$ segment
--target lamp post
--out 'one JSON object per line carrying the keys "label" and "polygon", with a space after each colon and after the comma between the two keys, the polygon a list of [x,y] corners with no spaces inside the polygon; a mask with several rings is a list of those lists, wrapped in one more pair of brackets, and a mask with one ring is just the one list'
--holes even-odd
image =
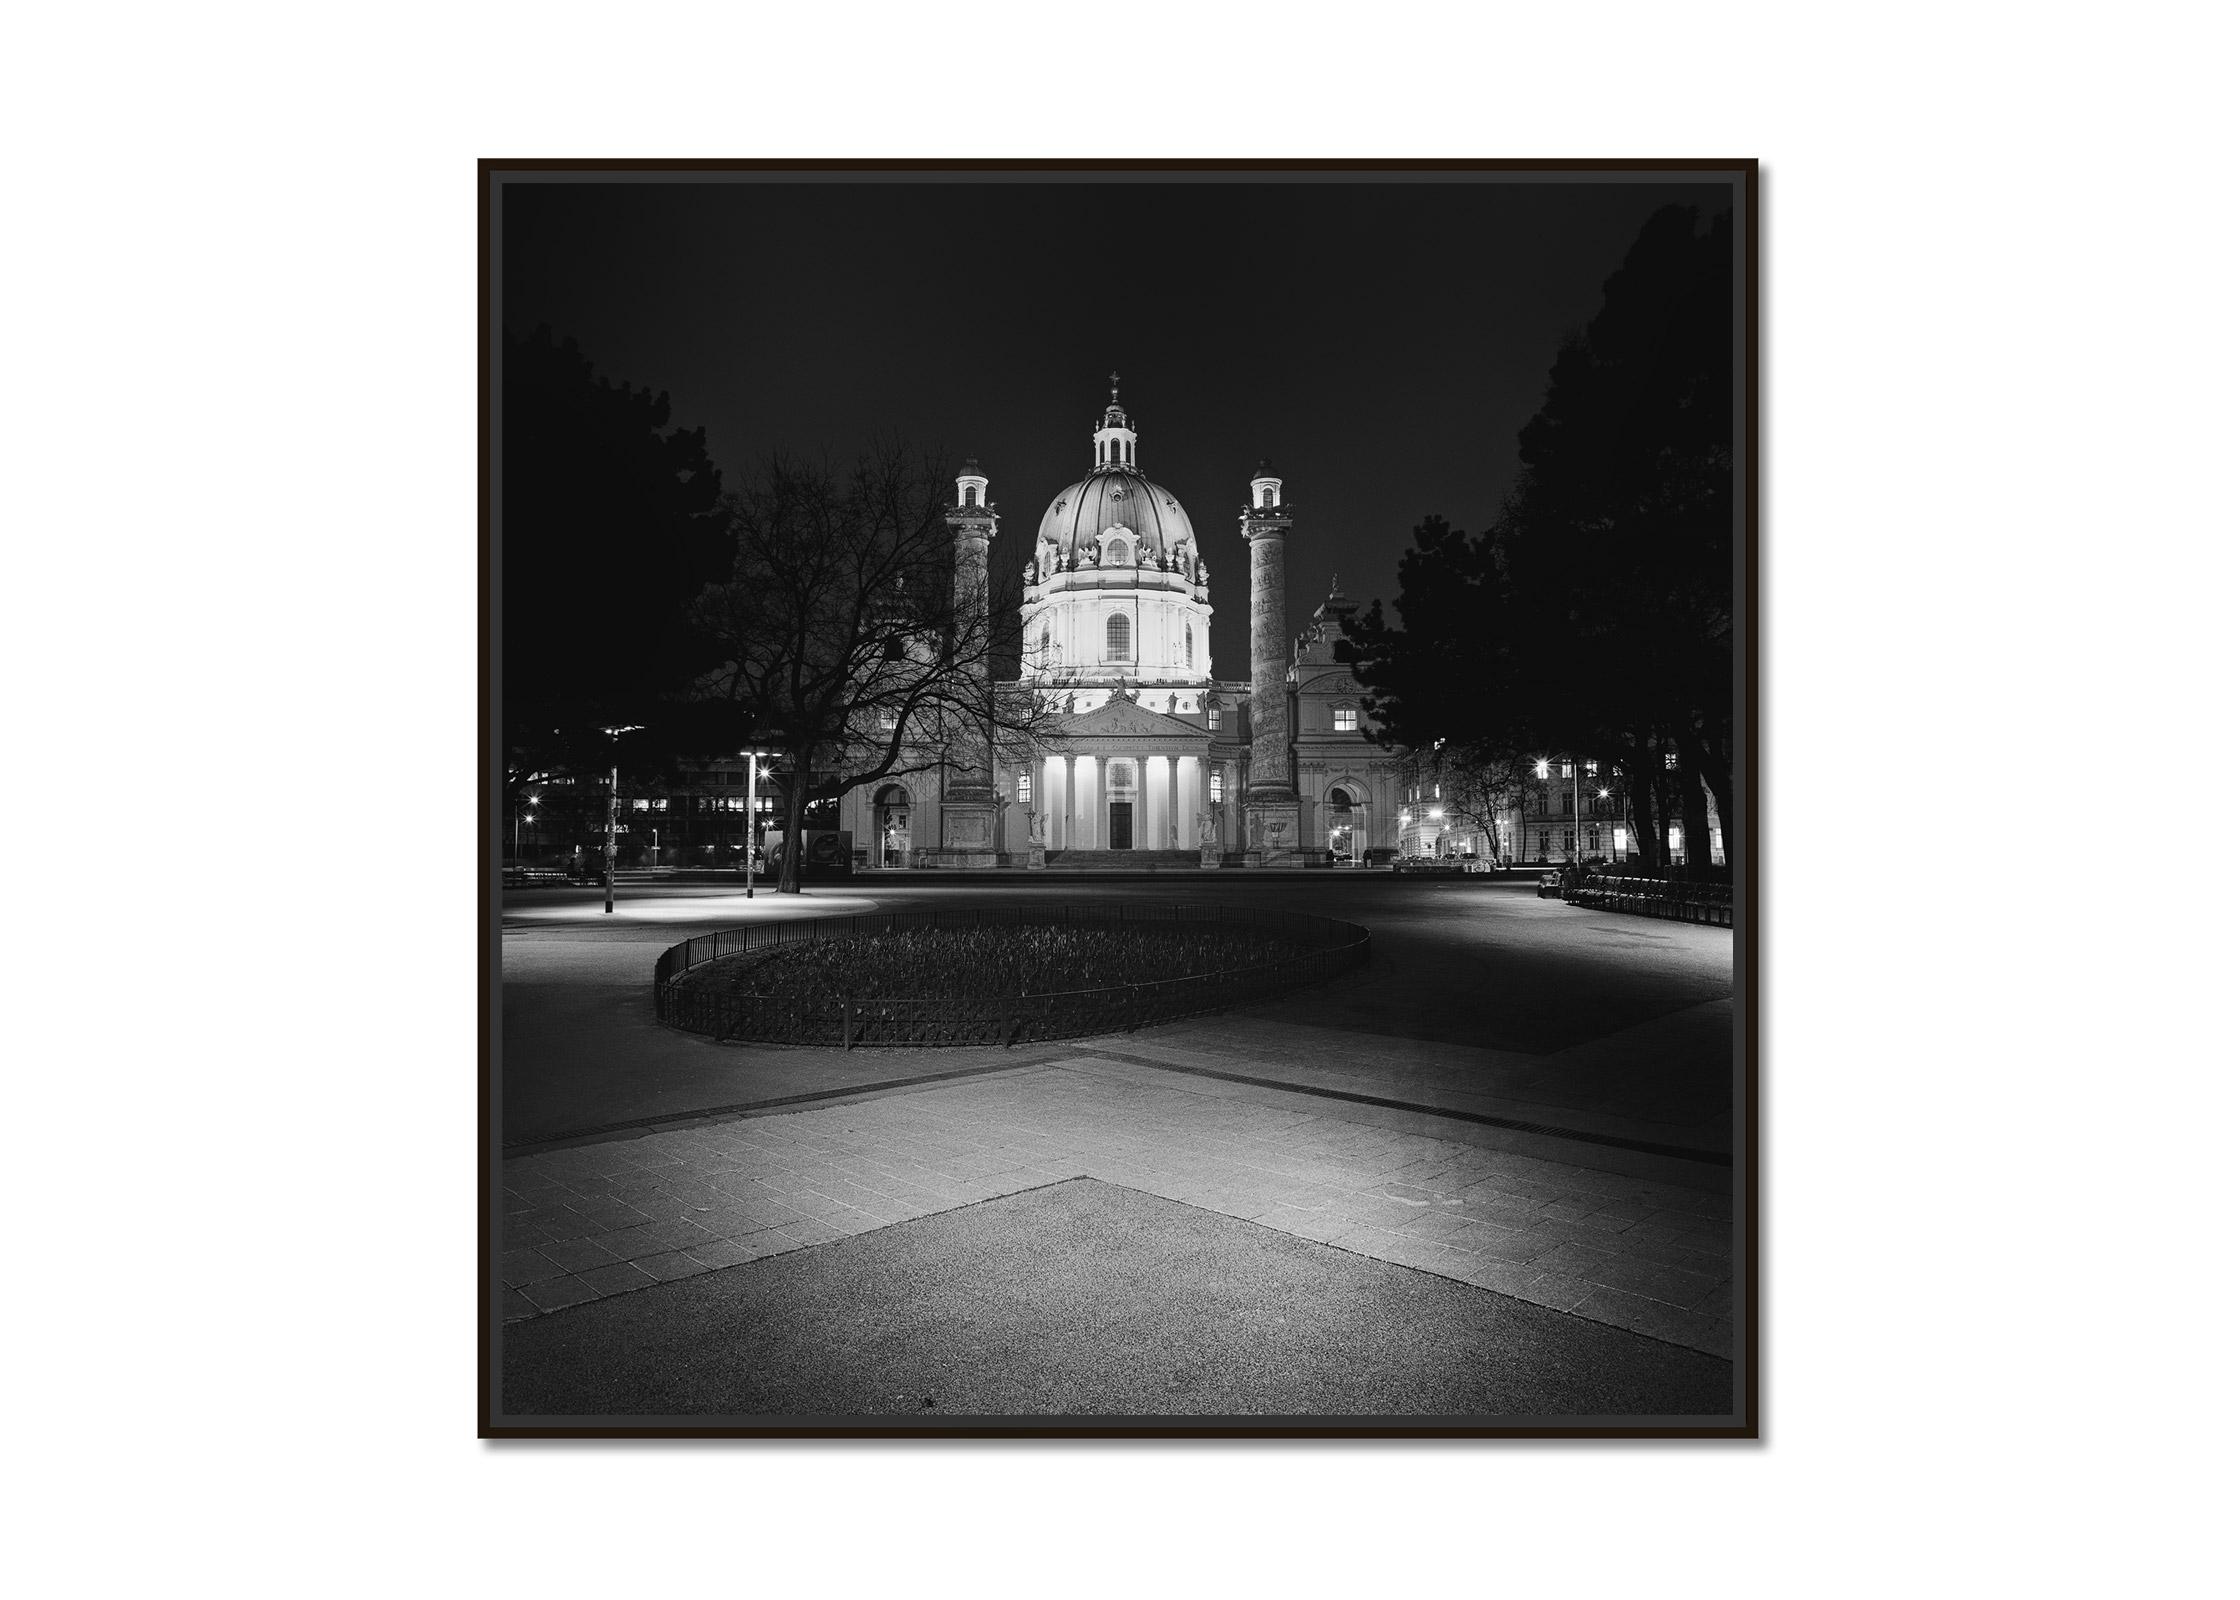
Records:
{"label": "lamp post", "polygon": [[1579,789],[1580,762],[1575,753],[1567,762],[1572,780],[1573,816],[1574,821],[1572,859],[1576,865],[1584,862],[1585,818],[1580,804]]}
{"label": "lamp post", "polygon": [[619,763],[618,751],[611,748],[623,733],[642,730],[642,725],[605,726],[602,731],[610,737],[610,787],[605,846],[605,914],[613,914],[615,904],[614,879],[618,817]]}
{"label": "lamp post", "polygon": [[763,752],[755,749],[740,752],[747,760],[746,783],[746,843],[747,897],[752,898],[754,894],[757,812],[757,768]]}
{"label": "lamp post", "polygon": [[515,858],[517,865],[521,858],[521,838],[523,810],[533,811],[538,803],[538,797],[531,796],[526,799],[525,807],[517,807],[515,835]]}
{"label": "lamp post", "polygon": [[[1550,760],[1544,757],[1535,759],[1533,768],[1535,779],[1544,783],[1550,777]],[[1544,788],[1539,798],[1540,814],[1544,819],[1549,813],[1549,800]],[[1547,828],[1541,828],[1542,860],[1544,863],[1547,835]]]}

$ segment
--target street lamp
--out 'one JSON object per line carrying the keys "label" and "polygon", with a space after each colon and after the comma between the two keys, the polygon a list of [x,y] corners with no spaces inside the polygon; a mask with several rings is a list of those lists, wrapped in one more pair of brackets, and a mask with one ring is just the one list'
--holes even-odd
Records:
{"label": "street lamp", "polygon": [[[521,839],[523,808],[517,808],[515,835],[515,858],[517,865],[521,858]],[[538,797],[531,796],[526,799],[526,808],[532,812],[538,803]]]}
{"label": "street lamp", "polygon": [[605,849],[605,914],[612,914],[614,910],[614,877],[618,820],[619,757],[614,745],[624,733],[642,730],[643,725],[617,725],[601,728],[610,737],[610,786]]}
{"label": "street lamp", "polygon": [[758,815],[757,806],[757,781],[759,760],[767,753],[757,750],[741,751],[747,762],[746,783],[746,845],[747,897],[751,899],[754,895],[756,836]]}

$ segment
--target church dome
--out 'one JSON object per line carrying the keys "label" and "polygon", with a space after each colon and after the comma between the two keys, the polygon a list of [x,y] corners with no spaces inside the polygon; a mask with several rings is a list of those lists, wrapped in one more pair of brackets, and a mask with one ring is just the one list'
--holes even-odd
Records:
{"label": "church dome", "polygon": [[1087,563],[1100,547],[1101,536],[1114,527],[1125,528],[1135,536],[1139,565],[1166,565],[1178,551],[1197,552],[1192,523],[1172,493],[1133,469],[1115,468],[1096,471],[1076,484],[1059,492],[1044,512],[1038,534],[1038,545],[1056,545],[1059,556],[1069,562]]}

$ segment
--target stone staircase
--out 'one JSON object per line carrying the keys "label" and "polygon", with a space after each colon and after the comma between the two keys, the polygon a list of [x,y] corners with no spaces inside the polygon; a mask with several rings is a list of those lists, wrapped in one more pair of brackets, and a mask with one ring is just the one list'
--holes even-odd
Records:
{"label": "stone staircase", "polygon": [[1129,872],[1199,870],[1200,859],[1198,850],[1102,849],[1067,849],[1047,852],[1046,870],[1108,871]]}

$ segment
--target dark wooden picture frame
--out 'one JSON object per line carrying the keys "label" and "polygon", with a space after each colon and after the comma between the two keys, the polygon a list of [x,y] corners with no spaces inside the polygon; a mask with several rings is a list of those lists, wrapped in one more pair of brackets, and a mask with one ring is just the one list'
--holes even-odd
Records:
{"label": "dark wooden picture frame", "polygon": [[[480,961],[477,1206],[480,1246],[477,1284],[479,1433],[483,1438],[898,1437],[982,1436],[1437,1437],[1756,1439],[1760,1431],[1762,1355],[1761,1291],[1760,956],[1763,935],[1760,891],[1765,833],[1761,805],[1759,550],[1759,198],[1755,160],[1308,162],[927,162],[583,161],[491,159],[478,171],[480,391],[479,395],[481,659],[478,777],[481,876],[476,937]],[[1022,1081],[990,1065],[977,1080],[937,1059],[895,1059],[881,1072],[859,1071],[828,1089],[790,1084],[768,1086],[748,1097],[711,1089],[696,1098],[685,1090],[661,1104],[648,1097],[575,1125],[562,1120],[508,1137],[506,1066],[507,1001],[504,955],[508,910],[531,904],[574,908],[591,925],[568,934],[583,941],[601,937],[597,897],[591,888],[508,889],[508,842],[519,806],[518,783],[508,775],[505,694],[507,562],[522,559],[530,534],[506,528],[501,492],[505,463],[503,368],[513,327],[507,302],[506,207],[510,194],[560,185],[611,186],[809,185],[837,196],[872,182],[947,187],[960,194],[991,185],[1281,185],[1308,196],[1339,185],[1358,192],[1436,183],[1444,188],[1545,186],[1572,189],[1617,185],[1695,195],[1722,189],[1730,199],[1733,252],[1732,617],[1733,679],[1732,817],[1727,818],[1725,862],[1731,881],[1732,973],[1732,1043],[1724,1126],[1715,1147],[1644,1136],[1640,1118],[1550,1112],[1542,1121],[1519,1116],[1513,1104],[1456,1092],[1438,1103],[1396,1090],[1303,1080],[1288,1091],[1314,1096],[1314,1104],[1396,1128],[1447,1118],[1486,1151],[1538,1151],[1530,1159],[1545,1160],[1553,1139],[1585,1140],[1620,1172],[1652,1173],[1660,1162],[1691,1161],[1729,1175],[1724,1193],[1731,1202],[1723,1253],[1731,1262],[1731,1282],[1679,1313],[1730,1325],[1731,1405],[1682,1411],[1585,1410],[1539,1413],[1418,1410],[1316,1414],[1295,1410],[1164,1413],[1103,1409],[1101,1400],[1084,1402],[1079,1410],[959,1414],[939,1409],[929,1394],[923,1415],[907,1410],[844,1413],[508,1410],[505,1364],[509,1331],[551,1318],[575,1317],[586,1328],[601,1315],[613,1321],[624,1296],[556,1306],[509,1323],[521,1287],[507,1280],[507,1217],[532,1215],[536,1196],[508,1190],[509,1162],[612,1142],[762,1121],[819,1106],[925,1104],[922,1092],[945,1082],[1002,1085]],[[735,1258],[734,1264],[709,1266],[689,1284],[650,1281],[638,1306],[650,1307],[718,1293],[717,1280],[745,1284],[775,1271],[770,1262],[798,1261],[826,1247],[813,1241],[797,1249]],[[1666,1349],[1687,1352],[1669,1360],[1684,1366],[1718,1358],[1703,1348],[1662,1338],[1649,1323],[1596,1322],[1589,1316],[1599,1343],[1564,1357],[1590,1376],[1567,1379],[1591,1393],[1595,1351],[1626,1341],[1658,1360]],[[1607,895],[1598,902],[1581,872],[1557,886],[1574,918],[1608,918],[1611,946],[1649,937],[1707,938],[1706,929],[1667,935],[1661,918],[1633,919]],[[1211,1089],[1272,1096],[1282,1089],[1247,1071],[1223,1071],[1202,1061],[1172,1067]],[[913,267],[915,243],[883,261],[851,263],[873,285]],[[1028,498],[1048,486],[1033,481],[1012,490],[1020,521],[1031,524],[1037,512]],[[976,249],[975,229],[963,220],[936,244],[944,249]],[[650,956],[645,965],[644,1029],[660,1029],[654,1015],[655,972]],[[1502,1298],[1501,1314],[1511,1314],[1498,1278],[1460,1285],[1468,1294]],[[616,380],[663,389],[668,381],[660,372],[616,371]],[[716,927],[719,913],[712,898],[706,916],[681,918],[679,925],[694,933]],[[1212,544],[1223,507],[1204,501],[1200,517]],[[1437,249],[1439,241],[1396,238],[1387,242],[1396,251]],[[1282,1247],[1339,1252],[1340,1247],[1298,1235]],[[1376,1272],[1416,1272],[1408,1262],[1371,1257]],[[1310,223],[1285,248],[1310,255],[1314,244]],[[1564,1317],[1571,1313],[1538,1302],[1519,1301],[1533,1316]],[[1236,575],[1244,558],[1225,541],[1217,553]],[[1237,613],[1244,609],[1233,588],[1214,599]],[[1507,454],[1508,439],[1479,440],[1478,449]],[[1394,352],[1395,369],[1403,373],[1420,352]],[[1451,263],[1452,274],[1467,279],[1472,263],[1466,258]],[[1108,706],[1137,697],[1125,681]],[[1479,884],[1457,880],[1453,893],[1480,893]],[[1390,593],[1385,575],[1357,580]],[[1203,637],[1209,670],[1214,642],[1210,623]],[[1530,885],[1513,879],[1505,891],[1522,897]],[[694,418],[666,419],[662,427],[694,426]],[[1162,814],[1182,839],[1173,804]],[[558,1270],[584,1275],[599,1268],[565,1266]],[[1206,872],[1205,882],[1227,881],[1231,874]],[[1192,241],[1200,248],[1219,248],[1218,238]],[[1170,552],[1179,571],[1190,552]],[[1643,1249],[1653,1255],[1656,1241],[1643,1232]],[[854,438],[835,438],[834,447],[853,447]],[[1546,363],[1530,379],[1544,380]],[[594,1251],[583,1259],[606,1264]],[[1169,759],[1169,782],[1179,768]],[[916,1217],[893,1226],[916,1227]],[[655,239],[645,249],[668,248]],[[631,1337],[618,1327],[612,1339]],[[1328,631],[1335,638],[1337,610]]]}

